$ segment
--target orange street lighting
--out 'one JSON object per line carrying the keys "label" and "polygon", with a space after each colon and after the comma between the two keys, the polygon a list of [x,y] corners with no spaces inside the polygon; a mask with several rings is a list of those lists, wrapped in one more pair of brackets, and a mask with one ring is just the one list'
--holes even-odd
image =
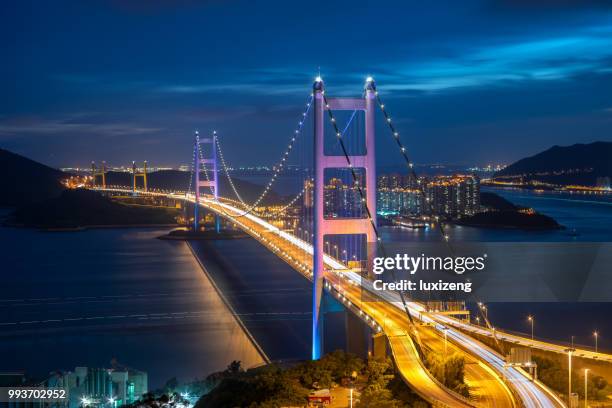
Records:
{"label": "orange street lighting", "polygon": [[588,408],[588,382],[587,377],[588,379],[588,373],[589,369],[585,367],[584,372],[584,407],[587,408]]}

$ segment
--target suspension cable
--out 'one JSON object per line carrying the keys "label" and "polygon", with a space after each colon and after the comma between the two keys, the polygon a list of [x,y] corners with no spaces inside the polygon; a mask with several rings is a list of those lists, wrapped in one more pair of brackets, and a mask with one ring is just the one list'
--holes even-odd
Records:
{"label": "suspension cable", "polygon": [[[340,132],[332,110],[331,109],[324,91],[323,89],[322,94],[328,116],[336,134],[337,139],[339,143],[344,157],[350,170],[353,182],[357,189],[359,194],[360,200],[365,211],[376,238],[377,246],[385,258],[386,256],[386,251],[384,246],[375,221],[367,203],[365,194],[359,182],[357,174],[347,150],[344,142],[342,133]],[[414,325],[414,321],[411,314],[403,291],[398,291],[405,311],[412,325]],[[374,186],[369,186],[369,188],[377,188]],[[395,275],[394,271],[391,272]]]}
{"label": "suspension cable", "polygon": [[222,167],[234,192],[241,203],[248,208],[241,214],[235,216],[237,217],[241,217],[253,212],[258,212],[256,208],[270,191],[279,174],[286,166],[287,159],[296,141],[301,134],[304,126],[305,120],[311,108],[313,98],[313,94],[311,93],[304,112],[302,113],[302,117],[298,123],[298,125],[294,132],[294,134],[291,138],[287,148],[282,155],[279,164],[273,167],[274,172],[271,178],[262,192],[252,205],[246,204],[239,194],[230,176],[227,165],[224,158],[218,138],[215,131],[216,144],[222,160]]}
{"label": "suspension cable", "polygon": [[217,136],[217,132],[213,130],[213,136],[215,145],[221,159],[222,165],[227,179],[235,195],[242,204],[246,206],[246,204],[237,190],[229,173],[225,159],[221,147],[219,138]]}
{"label": "suspension cable", "polygon": [[[428,202],[425,192],[425,187],[418,178],[413,163],[409,158],[407,150],[401,140],[399,133],[392,122],[391,118],[386,109],[380,97],[378,90],[375,89],[374,93],[375,93],[376,100],[385,118],[385,122],[387,123],[391,133],[409,170],[410,174],[416,183],[422,196],[424,203]],[[439,216],[434,214],[439,230],[451,253],[455,254],[449,242],[449,236],[445,230],[445,225]]]}

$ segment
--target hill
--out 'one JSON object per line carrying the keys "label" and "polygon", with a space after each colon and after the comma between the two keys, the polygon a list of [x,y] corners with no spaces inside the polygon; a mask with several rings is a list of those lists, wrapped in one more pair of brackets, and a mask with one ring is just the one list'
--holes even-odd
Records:
{"label": "hill", "polygon": [[0,179],[0,206],[7,206],[12,207],[27,203],[44,200],[53,197],[57,197],[64,189],[60,181],[67,176],[65,173],[6,150],[0,148],[0,171],[3,176]]}
{"label": "hill", "polygon": [[528,180],[536,180],[547,183],[566,185],[570,184],[595,185],[599,177],[612,177],[612,142],[595,142],[588,144],[576,144],[569,146],[554,146],[547,150],[532,156],[520,160],[495,174],[496,179],[521,176]]}
{"label": "hill", "polygon": [[64,190],[58,197],[49,198],[43,201],[20,206],[15,212],[9,223],[15,225],[42,228],[71,228],[95,225],[137,225],[172,224],[176,222],[174,218],[175,212],[163,209],[153,208],[132,207],[113,201],[97,192],[86,190]]}

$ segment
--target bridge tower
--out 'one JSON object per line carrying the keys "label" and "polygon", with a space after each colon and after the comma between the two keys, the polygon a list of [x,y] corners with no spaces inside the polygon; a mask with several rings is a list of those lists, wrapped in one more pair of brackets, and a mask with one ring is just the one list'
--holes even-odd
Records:
{"label": "bridge tower", "polygon": [[[200,188],[205,187],[212,189],[212,194],[215,200],[218,200],[218,180],[216,131],[214,131],[212,137],[208,138],[200,138],[198,130],[195,134],[194,152],[195,194],[196,203],[194,206],[194,231],[199,231],[199,201],[201,193]],[[205,158],[199,153],[203,150],[202,154],[208,150],[202,149],[202,145],[210,145],[210,158]],[[220,220],[218,216],[215,216],[215,228],[218,233],[220,229]],[[205,171],[206,179],[200,180],[201,171]],[[210,168],[205,166],[210,165]]]}
{"label": "bridge tower", "polygon": [[137,183],[137,179],[138,177],[142,177],[143,181],[143,188],[144,192],[148,192],[147,181],[147,162],[145,159],[143,166],[143,171],[139,172],[135,163],[135,161],[134,160],[132,165],[133,185],[133,194],[136,194]]}
{"label": "bridge tower", "polygon": [[[315,171],[314,194],[313,284],[312,351],[312,360],[320,359],[323,348],[323,320],[321,314],[321,310],[323,294],[323,281],[325,277],[324,250],[325,235],[353,234],[366,235],[368,250],[375,247],[377,237],[374,230],[376,219],[376,199],[375,114],[376,101],[374,81],[369,77],[365,87],[365,98],[327,98],[324,94],[324,83],[318,76],[313,85],[314,99],[314,167]],[[343,218],[326,219],[324,215],[324,174],[326,168],[364,168],[365,174],[366,203],[373,218],[372,222],[366,218]],[[351,167],[347,162],[347,158],[343,156],[327,156],[324,151],[325,119],[328,110],[336,111],[347,110],[357,110],[365,112],[365,143],[366,151],[364,155],[349,156]],[[368,254],[370,259],[373,254]]]}
{"label": "bridge tower", "polygon": [[106,176],[105,178],[106,170],[106,162],[102,160],[102,165],[101,169],[98,169],[94,161],[91,162],[92,182],[95,187],[96,181],[96,177],[101,176],[102,188],[106,188]]}

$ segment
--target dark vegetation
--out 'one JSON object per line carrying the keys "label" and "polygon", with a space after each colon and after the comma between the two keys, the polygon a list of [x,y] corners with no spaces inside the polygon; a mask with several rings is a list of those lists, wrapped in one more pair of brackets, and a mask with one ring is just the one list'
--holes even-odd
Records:
{"label": "dark vegetation", "polygon": [[35,202],[23,205],[16,210],[10,222],[15,225],[42,228],[71,228],[95,225],[140,225],[163,224],[174,224],[176,212],[171,210],[152,208],[139,208],[126,205],[113,201],[97,192],[78,189],[76,190],[64,190],[59,197],[49,198],[41,202]]}
{"label": "dark vegetation", "polygon": [[291,366],[283,366],[272,364],[244,371],[239,362],[234,362],[224,371],[212,374],[203,380],[199,380],[181,387],[177,385],[166,387],[163,391],[165,395],[171,395],[180,389],[201,397],[196,404],[196,408],[221,407],[259,407],[306,406],[308,394],[314,389],[332,388],[338,385],[351,386],[356,390],[356,396],[360,393],[360,402],[355,402],[355,407],[384,408],[416,407],[423,408],[429,406],[412,392],[394,372],[393,366],[390,360],[371,360],[365,361],[353,355],[341,351],[337,351],[326,355],[318,361],[307,361]]}
{"label": "dark vegetation", "polygon": [[456,223],[463,225],[487,228],[515,228],[529,230],[546,230],[563,228],[552,218],[541,213],[528,214],[515,211],[490,211],[476,214],[470,217],[462,219]]}
{"label": "dark vegetation", "polygon": [[0,178],[0,206],[15,207],[27,203],[41,201],[53,197],[57,197],[64,189],[60,181],[67,176],[65,173],[3,149],[0,149],[0,171],[2,175]]}
{"label": "dark vegetation", "polygon": [[471,226],[489,228],[515,228],[529,230],[543,230],[558,229],[563,227],[557,221],[550,217],[530,209],[517,206],[504,198],[494,193],[486,192],[481,192],[481,206],[486,207],[487,211],[481,212],[469,217],[464,218],[458,221],[457,224]]}
{"label": "dark vegetation", "polygon": [[521,207],[518,207],[506,199],[497,194],[490,192],[480,192],[480,202],[481,206],[486,207],[493,210],[502,211],[516,211]]}
{"label": "dark vegetation", "polygon": [[[532,357],[537,366],[538,374],[538,379],[543,383],[559,393],[567,395],[568,387],[568,371],[567,367],[563,366],[559,361],[537,356]],[[605,400],[610,391],[606,379],[590,371],[587,377],[588,400]],[[574,387],[572,387],[572,391],[578,393],[580,399],[584,399],[584,370],[572,370],[572,375]]]}
{"label": "dark vegetation", "polygon": [[460,356],[455,354],[451,355],[446,358],[442,355],[431,352],[429,352],[425,360],[425,364],[428,369],[435,378],[448,388],[466,397],[469,397],[469,389],[467,385],[464,381],[464,374],[465,370],[464,363],[464,359]]}
{"label": "dark vegetation", "polygon": [[595,185],[597,177],[612,177],[612,142],[596,142],[588,144],[576,144],[569,146],[554,146],[547,150],[530,157],[522,159],[495,174],[495,178],[518,176],[524,176],[525,180],[535,180],[555,184],[566,185],[570,184]]}

